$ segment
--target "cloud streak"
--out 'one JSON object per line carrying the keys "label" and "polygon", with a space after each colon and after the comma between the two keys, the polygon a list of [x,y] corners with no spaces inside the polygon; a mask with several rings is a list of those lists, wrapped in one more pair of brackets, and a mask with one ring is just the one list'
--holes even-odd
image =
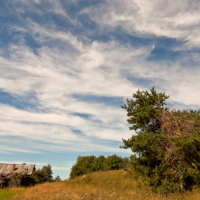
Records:
{"label": "cloud streak", "polygon": [[[24,96],[33,93],[37,99],[36,106],[40,109],[39,113],[35,110],[22,110],[1,104],[0,109],[2,118],[1,122],[2,134],[17,135],[23,137],[25,135],[33,139],[39,138],[47,142],[57,141],[78,141],[83,139],[74,134],[70,129],[77,128],[86,136],[104,139],[108,139],[120,141],[122,137],[121,133],[123,132],[123,137],[128,137],[132,134],[127,130],[125,119],[125,113],[119,108],[114,108],[110,106],[105,106],[103,102],[96,102],[90,103],[78,100],[72,96],[75,94],[90,95],[127,98],[139,88],[147,89],[140,84],[133,82],[140,78],[150,80],[154,86],[156,86],[172,95],[173,101],[179,101],[184,104],[193,105],[198,105],[199,97],[193,92],[199,89],[198,82],[199,73],[190,70],[187,64],[184,68],[181,63],[188,63],[189,56],[184,58],[174,63],[156,62],[147,60],[154,47],[150,46],[138,48],[128,45],[123,45],[114,41],[107,42],[107,43],[95,41],[91,43],[84,43],[70,33],[58,32],[54,30],[40,27],[40,25],[30,22],[30,27],[21,31],[30,33],[39,34],[41,43],[48,37],[49,43],[58,40],[65,44],[65,49],[60,49],[59,46],[53,47],[43,47],[38,49],[37,56],[30,48],[24,44],[20,46],[10,45],[10,60],[1,57],[0,61],[1,65],[1,72],[0,81],[2,91],[8,92],[14,96]],[[92,115],[96,121],[85,119],[81,117],[72,115],[72,113],[80,113]],[[182,95],[186,90],[190,95],[183,97]],[[199,58],[195,57],[197,63]],[[10,73],[5,73],[8,69]],[[192,85],[194,89],[191,90]]]}
{"label": "cloud streak", "polygon": [[98,7],[87,8],[82,11],[82,13],[85,13],[105,30],[113,28],[120,27],[127,33],[132,35],[136,35],[142,37],[158,37],[162,36],[176,39],[185,41],[187,48],[199,47],[199,35],[198,37],[200,18],[199,9],[197,0],[187,1],[184,2],[179,0],[175,2],[171,0],[169,1],[166,0],[162,1],[150,1],[146,0],[142,1],[138,0],[125,0],[121,1],[117,0],[112,0],[107,2]]}
{"label": "cloud streak", "polygon": [[[128,138],[136,132],[128,130],[128,125],[126,121],[126,112],[120,108],[121,104],[125,103],[127,98],[131,98],[132,93],[139,89],[144,90],[149,89],[154,86],[160,92],[165,92],[170,95],[169,104],[177,104],[173,107],[198,109],[200,98],[198,93],[200,89],[199,52],[199,8],[195,7],[196,1],[189,2],[155,1],[139,1],[135,0],[121,1],[103,1],[97,4],[79,7],[80,1],[71,1],[69,5],[73,8],[70,13],[62,1],[45,1],[46,11],[43,1],[26,1],[18,0],[13,6],[10,1],[6,1],[8,13],[12,11],[16,21],[5,27],[11,38],[9,42],[1,41],[4,47],[0,48],[0,116],[1,153],[8,155],[30,154],[32,159],[36,154],[38,159],[43,154],[57,154],[73,152],[76,156],[80,154],[86,155],[95,153],[101,154],[118,153],[131,153],[118,148],[123,138]],[[57,164],[53,164],[53,170],[69,170],[72,165]],[[172,60],[169,55],[177,54]],[[173,41],[173,45],[169,46],[169,41]],[[7,17],[3,13],[0,17]],[[134,40],[138,40],[136,45]]]}

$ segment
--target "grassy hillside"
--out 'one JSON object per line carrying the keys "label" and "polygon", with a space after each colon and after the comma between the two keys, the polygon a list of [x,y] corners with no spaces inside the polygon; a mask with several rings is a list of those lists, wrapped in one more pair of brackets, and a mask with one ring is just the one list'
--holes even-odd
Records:
{"label": "grassy hillside", "polygon": [[[130,179],[128,172],[121,170],[116,171],[97,172],[90,175],[74,178],[76,179],[61,182],[47,183],[41,184],[25,189],[21,188],[11,189],[4,189],[0,191],[0,196],[7,191],[7,198],[3,199],[20,200],[26,200],[30,199],[39,200],[67,199],[76,200],[74,199],[91,200],[130,200],[134,199],[141,200],[167,200],[171,199],[176,200],[189,200],[200,199],[200,193],[196,190],[183,195],[172,195],[167,197],[154,194],[149,192],[147,188],[139,188],[134,180]],[[9,197],[9,191],[13,194]],[[17,192],[15,194],[12,192]]]}

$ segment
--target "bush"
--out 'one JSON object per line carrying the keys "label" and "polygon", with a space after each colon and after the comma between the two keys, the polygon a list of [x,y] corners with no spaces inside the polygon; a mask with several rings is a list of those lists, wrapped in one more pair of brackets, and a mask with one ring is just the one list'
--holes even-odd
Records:
{"label": "bush", "polygon": [[123,159],[122,157],[123,163],[123,167],[126,169],[130,167],[130,161],[128,157],[124,157]]}
{"label": "bush", "polygon": [[96,157],[94,156],[87,156],[81,157],[80,155],[77,159],[77,163],[73,166],[72,167],[70,174],[70,178],[76,178],[74,177],[82,175],[93,172],[94,170],[94,162]]}
{"label": "bush", "polygon": [[94,170],[97,171],[103,170],[103,164],[105,160],[105,157],[104,156],[100,156],[96,158],[94,162]]}
{"label": "bush", "polygon": [[49,182],[53,181],[53,177],[52,175],[53,173],[51,169],[52,168],[50,164],[46,165],[48,166],[43,166],[43,168],[41,169],[35,170],[32,175],[31,177],[32,181],[32,183],[40,183]]}
{"label": "bush", "polygon": [[110,170],[116,170],[120,169],[124,167],[124,163],[122,158],[114,154],[115,155],[109,156],[104,160],[103,164],[103,168],[105,171]]}
{"label": "bush", "polygon": [[98,157],[92,156],[87,156],[81,157],[80,155],[77,159],[77,163],[74,165],[72,167],[70,174],[70,179],[87,174],[88,174],[94,171],[107,170],[116,170],[129,167],[129,159],[127,158],[122,158],[118,156],[115,155],[109,156],[106,158],[102,155]]}

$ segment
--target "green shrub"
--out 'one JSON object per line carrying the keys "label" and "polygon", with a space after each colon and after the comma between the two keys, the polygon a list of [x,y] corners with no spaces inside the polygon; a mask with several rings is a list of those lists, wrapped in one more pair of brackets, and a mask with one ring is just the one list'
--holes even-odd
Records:
{"label": "green shrub", "polygon": [[70,178],[76,178],[74,177],[82,175],[93,172],[94,170],[94,162],[96,157],[94,156],[86,156],[80,157],[80,155],[77,159],[77,163],[73,166],[72,167],[70,174]]}
{"label": "green shrub", "polygon": [[43,168],[42,169],[38,169],[34,171],[31,177],[32,181],[32,183],[40,183],[49,182],[53,181],[53,177],[52,175],[53,173],[51,169],[52,168],[50,164],[46,165],[48,166],[43,166]]}
{"label": "green shrub", "polygon": [[128,157],[124,157],[123,159],[122,157],[123,163],[123,167],[126,169],[130,167],[130,161]]}
{"label": "green shrub", "polygon": [[104,156],[100,156],[96,158],[94,162],[94,170],[97,171],[103,170],[103,164],[106,158]]}
{"label": "green shrub", "polygon": [[105,171],[110,170],[116,170],[120,169],[124,167],[124,163],[122,158],[114,154],[115,155],[109,156],[104,160],[103,164],[103,168]]}
{"label": "green shrub", "polygon": [[92,172],[94,171],[109,170],[116,170],[129,167],[130,163],[128,158],[122,158],[118,156],[115,155],[109,156],[106,158],[102,155],[98,157],[92,156],[82,156],[84,157],[79,156],[75,165],[73,165],[70,174],[70,179],[87,174],[87,175]]}

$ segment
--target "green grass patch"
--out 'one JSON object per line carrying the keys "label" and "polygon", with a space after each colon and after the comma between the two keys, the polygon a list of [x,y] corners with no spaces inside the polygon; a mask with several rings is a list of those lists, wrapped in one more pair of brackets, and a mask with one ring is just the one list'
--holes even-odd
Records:
{"label": "green grass patch", "polygon": [[5,189],[0,189],[0,200],[4,200],[7,199],[5,200],[9,199],[15,195],[21,193],[25,191],[25,188],[3,188]]}

